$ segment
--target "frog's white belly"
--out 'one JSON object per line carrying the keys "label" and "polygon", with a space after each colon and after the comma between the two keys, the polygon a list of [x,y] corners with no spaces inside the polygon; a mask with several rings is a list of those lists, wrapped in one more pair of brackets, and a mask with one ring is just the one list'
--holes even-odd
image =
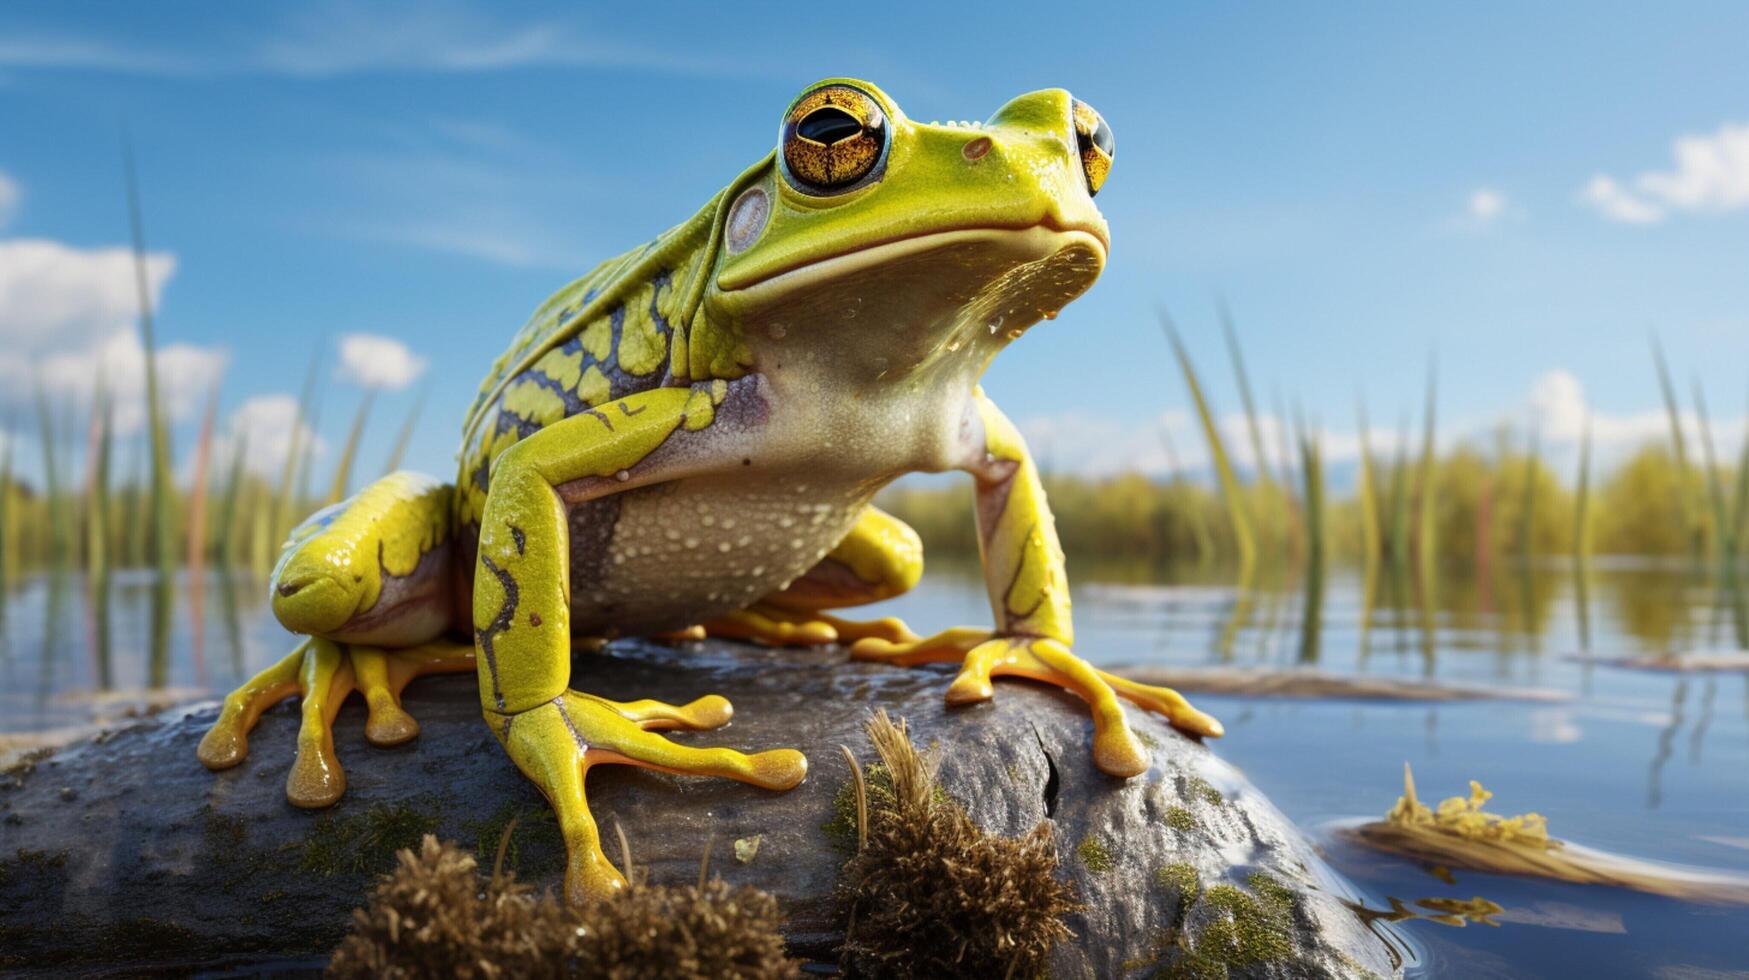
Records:
{"label": "frog's white belly", "polygon": [[574,506],[570,512],[573,634],[580,636],[608,633],[641,634],[682,628],[749,606],[801,577],[843,539],[879,485],[820,486],[799,473],[729,481],[720,478],[681,480],[638,489]]}

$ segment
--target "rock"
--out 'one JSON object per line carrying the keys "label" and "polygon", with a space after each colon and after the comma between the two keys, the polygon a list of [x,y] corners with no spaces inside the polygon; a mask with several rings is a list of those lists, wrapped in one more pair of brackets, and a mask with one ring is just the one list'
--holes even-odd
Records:
{"label": "rock", "polygon": [[[728,729],[676,738],[749,750],[791,745],[807,751],[814,768],[802,787],[783,795],[725,781],[605,766],[590,779],[591,804],[610,841],[615,820],[624,827],[636,863],[658,881],[694,880],[708,843],[713,874],[777,894],[796,953],[830,962],[835,941],[830,893],[852,840],[843,745],[872,760],[862,729],[868,711],[878,706],[909,720],[916,743],[942,746],[942,786],[990,831],[1019,835],[1047,817],[1055,822],[1063,869],[1086,908],[1069,922],[1077,937],[1052,962],[1052,977],[1115,976],[1177,963],[1180,972],[1283,977],[1388,976],[1399,971],[1392,947],[1343,906],[1347,888],[1273,805],[1209,749],[1132,708],[1131,719],[1154,753],[1154,769],[1128,782],[1104,776],[1091,766],[1089,716],[1076,698],[1039,685],[1004,681],[992,703],[949,710],[941,700],[951,672],[848,663],[842,650],[797,651],[711,642],[674,648],[626,640],[576,660],[577,685],[608,697],[684,701],[714,691],[732,699],[737,719]],[[338,941],[375,875],[391,867],[394,852],[429,831],[478,850],[488,868],[503,830],[516,819],[507,862],[525,880],[556,886],[564,857],[547,804],[504,755],[480,719],[474,680],[464,676],[419,680],[405,702],[422,727],[413,744],[383,751],[364,742],[364,709],[356,697],[339,713],[334,741],[350,784],[340,805],[318,814],[294,809],[282,795],[298,722],[294,703],[265,715],[243,766],[215,775],[199,766],[194,751],[217,706],[173,710],[101,741],[70,747],[0,780],[0,971],[56,973],[239,967],[317,968]]]}

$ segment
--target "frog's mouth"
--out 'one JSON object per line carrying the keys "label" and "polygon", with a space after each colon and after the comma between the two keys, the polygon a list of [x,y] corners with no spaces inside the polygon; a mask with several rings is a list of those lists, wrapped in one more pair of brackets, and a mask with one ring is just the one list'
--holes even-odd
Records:
{"label": "frog's mouth", "polygon": [[1058,225],[1048,219],[1037,223],[1017,226],[987,225],[927,232],[891,238],[838,254],[768,271],[762,270],[739,277],[729,272],[718,277],[717,287],[723,294],[738,294],[754,302],[827,281],[853,279],[869,270],[901,265],[914,256],[966,246],[982,247],[993,253],[1004,253],[1016,263],[1042,260],[1059,251],[1088,252],[1097,259],[1094,275],[1103,267],[1109,245],[1106,229],[1090,225]]}

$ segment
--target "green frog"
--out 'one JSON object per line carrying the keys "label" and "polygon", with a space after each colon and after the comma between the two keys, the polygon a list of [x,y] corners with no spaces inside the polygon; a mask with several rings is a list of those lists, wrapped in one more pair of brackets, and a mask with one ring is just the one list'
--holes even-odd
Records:
{"label": "green frog", "polygon": [[[1219,736],[1222,726],[1172,690],[1129,682],[1076,657],[1064,560],[1037,468],[1015,427],[978,386],[995,354],[1088,289],[1105,266],[1110,232],[1094,201],[1113,164],[1113,132],[1097,111],[1060,89],[1015,97],[984,123],[915,123],[876,85],[841,77],[809,86],[784,111],[778,145],[681,224],[565,286],[538,308],[488,373],[465,419],[455,483],[396,472],[294,530],[273,573],[270,597],[278,621],[307,640],[229,696],[198,754],[215,771],[241,762],[258,716],[281,699],[301,694],[301,729],[286,792],[291,803],[316,809],[336,803],[346,787],[330,731],[341,702],[356,689],[368,704],[367,739],[380,746],[406,742],[419,731],[399,697],[415,676],[476,670],[485,721],[513,761],[552,803],[569,853],[565,894],[577,902],[613,893],[625,880],[603,853],[584,787],[593,765],[628,764],[788,790],[806,777],[806,757],[790,747],[750,753],[675,744],[661,731],[721,727],[732,715],[726,699],[615,701],[569,688],[575,646],[616,636],[729,637],[783,645],[846,643],[855,659],[905,666],[946,660],[961,665],[945,696],[954,705],[991,699],[993,678],[1012,675],[1059,686],[1083,698],[1093,715],[1092,762],[1117,778],[1145,772],[1150,755],[1127,725],[1121,697],[1198,736]],[[922,545],[911,528],[870,504],[877,492],[903,473],[966,471],[976,483],[975,518],[995,625],[917,637],[899,620],[850,621],[833,612],[905,593],[921,576]]]}

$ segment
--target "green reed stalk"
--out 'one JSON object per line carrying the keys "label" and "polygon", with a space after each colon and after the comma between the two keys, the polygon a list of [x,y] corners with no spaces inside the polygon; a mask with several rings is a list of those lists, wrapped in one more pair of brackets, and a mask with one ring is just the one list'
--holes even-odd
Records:
{"label": "green reed stalk", "polygon": [[1307,536],[1305,597],[1302,618],[1300,658],[1303,663],[1318,660],[1326,565],[1325,522],[1325,485],[1320,436],[1302,426],[1300,434],[1301,470],[1304,475],[1304,505]]}
{"label": "green reed stalk", "polygon": [[266,535],[276,543],[284,538],[296,521],[294,497],[297,491],[299,468],[302,458],[302,445],[306,419],[311,415],[320,360],[319,346],[311,360],[300,397],[286,456],[282,469],[278,492],[273,502],[272,515]]}
{"label": "green reed stalk", "polygon": [[57,564],[66,558],[73,538],[70,527],[70,518],[66,511],[66,504],[56,452],[58,437],[58,427],[46,394],[39,383],[35,388],[35,400],[39,423],[39,436],[42,448],[45,486],[45,505],[48,509],[50,537],[50,556]]}
{"label": "green reed stalk", "polygon": [[127,500],[127,519],[125,523],[124,559],[127,567],[138,568],[146,564],[147,545],[148,503],[146,472],[146,461],[143,444],[135,442],[134,446],[132,471]]}
{"label": "green reed stalk", "polygon": [[422,385],[397,435],[392,452],[383,471],[385,475],[394,472],[400,468],[417,423],[420,417],[427,394],[427,388]]}
{"label": "green reed stalk", "polygon": [[1700,512],[1691,483],[1691,472],[1686,440],[1681,423],[1679,406],[1660,340],[1655,332],[1651,337],[1652,352],[1667,415],[1679,478],[1678,501],[1680,521],[1689,537],[1692,552],[1698,558],[1704,546]]}
{"label": "green reed stalk", "polygon": [[1590,562],[1592,554],[1592,541],[1590,511],[1590,482],[1592,436],[1591,421],[1588,416],[1585,422],[1581,439],[1576,490],[1574,540],[1574,558],[1579,575],[1583,575]]}
{"label": "green reed stalk", "polygon": [[134,269],[144,354],[147,411],[151,450],[151,520],[153,535],[153,554],[159,575],[167,583],[174,571],[175,559],[174,551],[176,496],[172,466],[173,456],[168,425],[161,398],[157,371],[154,323],[146,264],[146,251],[137,177],[131,143],[125,140],[123,146]]}
{"label": "green reed stalk", "polygon": [[1406,416],[1400,423],[1397,449],[1391,472],[1388,530],[1390,557],[1399,574],[1406,574],[1409,567],[1410,537],[1410,468],[1408,460],[1408,447],[1410,443],[1410,429]]}
{"label": "green reed stalk", "polygon": [[1162,311],[1159,317],[1162,327],[1178,361],[1197,410],[1200,422],[1214,461],[1231,522],[1238,551],[1240,581],[1248,582],[1252,579],[1256,561],[1256,543],[1251,518],[1245,503],[1243,492],[1189,356],[1170,317]]}
{"label": "green reed stalk", "polygon": [[4,590],[16,573],[19,562],[19,547],[16,530],[14,499],[14,472],[15,438],[10,424],[4,432],[3,446],[0,446],[0,483],[0,603],[3,603]]}
{"label": "green reed stalk", "polygon": [[90,479],[86,500],[86,558],[88,578],[95,592],[108,573],[110,564],[109,549],[111,505],[110,491],[113,421],[113,408],[101,375],[97,383],[92,412],[93,430]]}
{"label": "green reed stalk", "polygon": [[216,535],[213,545],[214,552],[221,564],[228,567],[234,564],[238,558],[240,535],[237,527],[240,499],[243,492],[247,454],[247,432],[238,433],[234,447],[225,489],[222,497],[219,517],[215,527]]}
{"label": "green reed stalk", "polygon": [[1536,528],[1537,479],[1540,466],[1540,433],[1533,428],[1528,443],[1524,468],[1524,486],[1522,490],[1522,505],[1520,514],[1519,543],[1520,559],[1526,569],[1535,552],[1534,540]]}
{"label": "green reed stalk", "polygon": [[1430,589],[1434,581],[1438,550],[1436,519],[1437,484],[1436,477],[1436,412],[1437,384],[1436,363],[1430,358],[1428,369],[1424,414],[1424,433],[1419,478],[1417,548],[1424,589]]}
{"label": "green reed stalk", "polygon": [[196,447],[191,485],[187,525],[186,562],[196,588],[200,587],[205,560],[208,550],[208,525],[207,518],[210,484],[210,469],[218,400],[218,388],[216,383],[209,394]]}
{"label": "green reed stalk", "polygon": [[1713,531],[1711,544],[1722,562],[1729,563],[1736,551],[1735,541],[1730,537],[1732,524],[1728,511],[1721,473],[1718,466],[1709,415],[1702,386],[1697,378],[1693,384],[1693,392],[1700,429],[1701,443],[1707,488],[1713,515]]}
{"label": "green reed stalk", "polygon": [[1362,543],[1366,566],[1374,571],[1381,554],[1382,542],[1376,469],[1371,448],[1368,415],[1363,398],[1357,401],[1357,416],[1360,445],[1360,471],[1357,490],[1361,515]]}
{"label": "green reed stalk", "polygon": [[368,389],[363,396],[349,432],[348,438],[336,468],[331,486],[325,504],[337,503],[347,496],[350,476],[360,443],[373,403],[374,391]]}
{"label": "green reed stalk", "polygon": [[[1219,316],[1225,340],[1246,415],[1249,434],[1255,456],[1255,472],[1257,481],[1267,483],[1275,481],[1265,451],[1259,418],[1243,356],[1229,308],[1224,299],[1219,302]],[[1280,422],[1285,425],[1285,418]]]}

